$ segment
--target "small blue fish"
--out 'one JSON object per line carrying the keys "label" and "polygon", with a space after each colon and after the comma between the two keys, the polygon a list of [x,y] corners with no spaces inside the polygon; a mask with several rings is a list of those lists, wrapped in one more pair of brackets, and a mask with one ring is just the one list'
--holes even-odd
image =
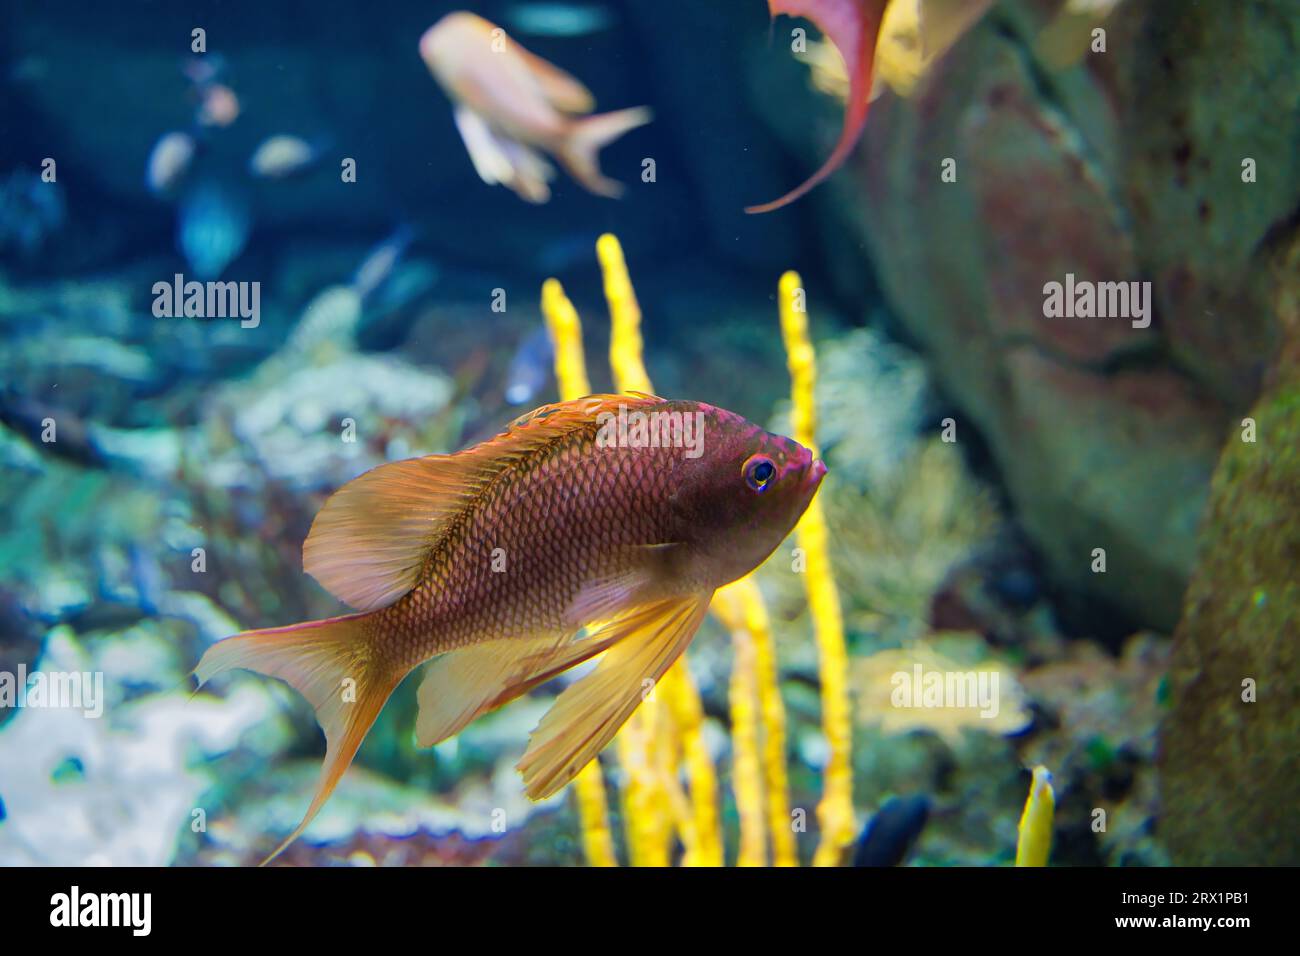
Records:
{"label": "small blue fish", "polygon": [[243,196],[213,181],[207,181],[196,186],[181,202],[178,221],[177,245],[193,272],[202,280],[217,279],[229,264],[241,254],[247,242],[251,225],[247,203]]}
{"label": "small blue fish", "polygon": [[512,405],[520,405],[532,402],[551,381],[553,362],[553,347],[547,330],[543,327],[529,334],[520,344],[509,367],[505,389],[505,400]]}
{"label": "small blue fish", "polygon": [[900,865],[916,842],[928,819],[930,804],[927,797],[918,794],[900,798],[891,796],[867,823],[857,843],[853,863],[854,867],[886,867]]}
{"label": "small blue fish", "polygon": [[614,24],[614,17],[608,8],[596,5],[558,2],[534,2],[512,5],[507,11],[506,18],[516,31],[525,35],[564,38],[579,37],[608,30]]}

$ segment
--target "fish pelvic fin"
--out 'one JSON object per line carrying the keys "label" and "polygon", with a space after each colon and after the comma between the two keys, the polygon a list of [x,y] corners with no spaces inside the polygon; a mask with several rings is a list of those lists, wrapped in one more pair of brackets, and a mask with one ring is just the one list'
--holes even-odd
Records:
{"label": "fish pelvic fin", "polygon": [[562,692],[531,735],[529,744],[517,768],[523,776],[527,796],[540,801],[563,789],[604,748],[694,637],[712,599],[712,592],[658,600],[631,609],[611,619],[588,638],[611,646],[593,672]]}
{"label": "fish pelvic fin", "polygon": [[215,644],[206,651],[194,671],[200,686],[216,675],[240,667],[284,680],[310,702],[326,737],[327,747],[317,791],[302,821],[262,864],[269,863],[300,835],[324,805],[351,762],[374,721],[406,671],[388,664],[375,653],[374,638],[365,623],[370,614],[357,614],[281,627],[243,632]]}
{"label": "fish pelvic fin", "polygon": [[624,188],[621,183],[603,176],[599,167],[598,153],[604,147],[626,133],[651,121],[652,113],[647,107],[636,107],[586,117],[573,122],[568,135],[556,155],[568,173],[591,193],[612,198],[620,197]]}
{"label": "fish pelvic fin", "polygon": [[747,214],[761,214],[781,208],[797,200],[829,177],[848,159],[861,134],[868,112],[876,45],[888,0],[769,0],[769,8],[773,17],[781,13],[810,20],[832,42],[843,58],[849,79],[849,93],[841,134],[831,154],[819,169],[802,184],[776,200],[744,208]]}

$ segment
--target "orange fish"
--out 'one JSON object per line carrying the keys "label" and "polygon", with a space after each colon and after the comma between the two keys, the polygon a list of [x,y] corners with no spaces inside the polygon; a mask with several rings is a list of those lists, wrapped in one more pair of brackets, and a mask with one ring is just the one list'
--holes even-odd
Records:
{"label": "orange fish", "polygon": [[843,59],[849,78],[847,109],[840,137],[830,156],[818,170],[802,184],[780,198],[764,204],[746,207],[745,211],[752,214],[773,211],[791,203],[825,180],[845,162],[859,139],[864,126],[870,101],[875,50],[881,25],[889,0],[769,0],[769,9],[773,18],[779,14],[802,17],[812,22],[835,46]]}
{"label": "orange fish", "polygon": [[531,799],[554,795],[601,751],[691,640],[717,588],[750,572],[787,536],[815,494],[826,469],[806,448],[714,406],[642,395],[599,395],[540,408],[514,421],[503,434],[456,454],[431,456],[381,465],[343,486],[321,507],[303,547],[304,569],[357,614],[238,634],[211,646],[194,670],[200,684],[231,668],[248,668],[286,681],[311,701],[328,744],[318,790],[303,820],[275,853],[299,835],[329,797],[394,688],[416,667],[431,659],[418,690],[417,742],[427,748],[455,734],[477,717],[603,651],[598,668],[562,692],[538,725],[518,766]]}
{"label": "orange fish", "polygon": [[454,119],[477,173],[486,184],[504,184],[530,203],[548,202],[554,169],[542,153],[551,154],[573,178],[594,194],[617,198],[623,185],[602,175],[597,156],[600,149],[623,134],[651,121],[650,110],[640,107],[585,117],[595,105],[592,94],[576,79],[554,65],[528,52],[502,29],[470,12],[454,12],[443,17],[425,32],[419,43],[420,53],[431,73],[454,104]]}

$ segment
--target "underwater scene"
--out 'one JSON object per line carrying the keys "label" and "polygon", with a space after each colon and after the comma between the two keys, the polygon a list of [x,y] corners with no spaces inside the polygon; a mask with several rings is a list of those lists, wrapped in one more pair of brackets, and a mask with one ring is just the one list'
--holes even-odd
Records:
{"label": "underwater scene", "polygon": [[0,4],[0,864],[10,866],[1141,867],[1300,865],[1300,3],[1289,0],[583,0],[190,2],[52,0]]}

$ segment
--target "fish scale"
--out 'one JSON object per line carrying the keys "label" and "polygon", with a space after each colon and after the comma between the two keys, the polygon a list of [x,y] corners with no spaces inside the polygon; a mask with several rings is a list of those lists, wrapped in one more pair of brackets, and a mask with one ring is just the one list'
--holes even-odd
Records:
{"label": "fish scale", "polygon": [[[652,506],[666,500],[664,481],[681,449],[596,448],[594,426],[547,446],[506,473],[435,550],[423,579],[408,595],[375,617],[376,631],[393,635],[393,663],[410,667],[432,656],[479,641],[501,639],[541,631],[565,632],[564,612],[583,585],[598,570],[617,573],[628,568],[623,546],[664,542],[668,526],[664,510]],[[517,503],[535,498],[541,486],[551,507],[522,507]],[[492,551],[499,547],[505,551],[506,571],[492,571]],[[630,496],[639,507],[615,510],[614,501]]]}

